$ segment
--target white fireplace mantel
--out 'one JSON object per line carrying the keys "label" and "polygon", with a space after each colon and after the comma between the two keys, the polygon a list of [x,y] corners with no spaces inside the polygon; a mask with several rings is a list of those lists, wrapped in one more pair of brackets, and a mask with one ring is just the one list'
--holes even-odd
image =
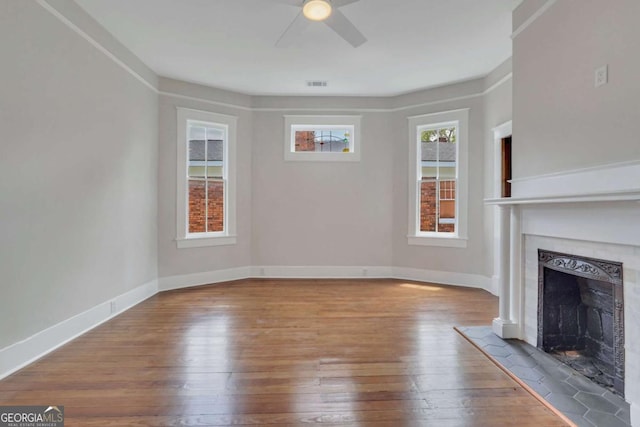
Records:
{"label": "white fireplace mantel", "polygon": [[[580,204],[601,204],[610,207],[619,202],[640,202],[640,189],[631,188],[623,190],[540,196],[485,199],[484,204],[498,206],[499,210],[497,214],[497,222],[499,229],[499,243],[496,248],[497,268],[496,274],[499,292],[499,315],[493,322],[493,331],[502,338],[524,338],[523,323],[523,312],[522,257],[522,245],[524,232],[522,222],[522,211],[529,207],[561,205],[568,206],[574,206]],[[570,234],[561,237],[572,238],[579,238]],[[628,235],[633,242],[634,231]],[[629,244],[626,240],[620,243]]]}
{"label": "white fireplace mantel", "polygon": [[485,204],[490,205],[506,206],[517,205],[530,205],[566,203],[612,202],[640,201],[640,189],[628,189],[624,190],[593,193],[574,194],[530,197],[496,198],[484,200]]}
{"label": "white fireplace mantel", "polygon": [[[484,204],[496,206],[495,239],[495,273],[499,291],[499,316],[493,322],[493,330],[499,337],[520,339],[535,345],[537,321],[537,285],[538,279],[537,250],[544,249],[602,259],[624,262],[625,322],[630,325],[640,321],[640,225],[640,161],[631,161],[542,176],[513,179],[511,198],[486,198]],[[631,405],[631,420],[633,426],[640,426],[640,330],[629,328],[625,340],[625,385],[625,398]]]}

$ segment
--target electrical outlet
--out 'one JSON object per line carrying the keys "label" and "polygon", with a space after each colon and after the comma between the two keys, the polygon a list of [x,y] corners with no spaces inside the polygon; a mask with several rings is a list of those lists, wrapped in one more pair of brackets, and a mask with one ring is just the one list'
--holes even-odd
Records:
{"label": "electrical outlet", "polygon": [[368,276],[368,270],[367,268],[363,268],[362,272],[363,274],[363,276]]}
{"label": "electrical outlet", "polygon": [[595,86],[596,88],[608,83],[608,67],[609,66],[605,65],[601,67],[600,67],[595,70]]}

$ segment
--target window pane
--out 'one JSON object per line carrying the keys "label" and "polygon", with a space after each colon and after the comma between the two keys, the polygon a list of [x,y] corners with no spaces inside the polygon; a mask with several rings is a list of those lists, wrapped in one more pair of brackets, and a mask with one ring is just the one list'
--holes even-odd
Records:
{"label": "window pane", "polygon": [[311,131],[295,131],[295,151],[298,152],[315,151],[315,132]]}
{"label": "window pane", "polygon": [[295,130],[295,152],[348,152],[352,150],[352,135],[350,129],[344,128],[308,128]]}
{"label": "window pane", "polygon": [[189,233],[198,233],[206,231],[205,216],[206,218],[206,206],[205,202],[206,198],[205,183],[204,179],[189,179],[189,188],[188,225]]}
{"label": "window pane", "polygon": [[441,180],[439,183],[439,219],[438,230],[441,232],[455,232],[456,188],[456,180]]}
{"label": "window pane", "polygon": [[423,179],[420,183],[420,231],[427,231],[432,232],[437,231],[436,227],[437,217],[437,186],[435,180],[427,179]]}
{"label": "window pane", "polygon": [[207,144],[207,177],[223,178],[224,143],[225,133],[223,129],[209,127],[206,128]]}
{"label": "window pane", "polygon": [[193,140],[197,140],[204,141],[205,135],[205,128],[204,126],[200,126],[196,124],[189,124],[188,127],[188,138],[190,141]]}
{"label": "window pane", "polygon": [[204,127],[194,126],[189,126],[188,130],[189,136],[188,168],[188,177],[205,177],[205,148],[204,141],[206,132]]}
{"label": "window pane", "polygon": [[224,181],[220,179],[208,179],[208,207],[207,230],[209,232],[219,232],[224,231]]}

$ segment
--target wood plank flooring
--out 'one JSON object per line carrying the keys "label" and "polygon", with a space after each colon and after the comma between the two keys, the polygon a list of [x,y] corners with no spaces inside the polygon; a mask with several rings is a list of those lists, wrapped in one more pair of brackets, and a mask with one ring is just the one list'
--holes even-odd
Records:
{"label": "wood plank flooring", "polygon": [[160,293],[0,382],[0,405],[65,405],[66,426],[224,426],[231,425],[288,426],[311,425],[344,426],[561,426],[566,425],[454,331],[452,326],[489,324],[497,312],[497,299],[484,291],[393,280],[248,280]]}

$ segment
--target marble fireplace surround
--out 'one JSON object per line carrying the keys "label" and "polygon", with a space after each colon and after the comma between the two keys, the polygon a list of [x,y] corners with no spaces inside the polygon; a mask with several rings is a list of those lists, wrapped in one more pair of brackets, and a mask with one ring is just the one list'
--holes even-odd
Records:
{"label": "marble fireplace surround", "polygon": [[512,199],[486,199],[487,204],[497,206],[495,254],[496,252],[496,277],[500,298],[500,313],[492,325],[494,333],[503,338],[518,338],[536,347],[538,335],[538,249],[590,258],[609,260],[623,263],[624,321],[626,326],[624,350],[625,400],[631,404],[631,425],[640,427],[640,328],[635,326],[640,324],[640,185],[640,162],[627,162],[565,173],[513,180]]}

